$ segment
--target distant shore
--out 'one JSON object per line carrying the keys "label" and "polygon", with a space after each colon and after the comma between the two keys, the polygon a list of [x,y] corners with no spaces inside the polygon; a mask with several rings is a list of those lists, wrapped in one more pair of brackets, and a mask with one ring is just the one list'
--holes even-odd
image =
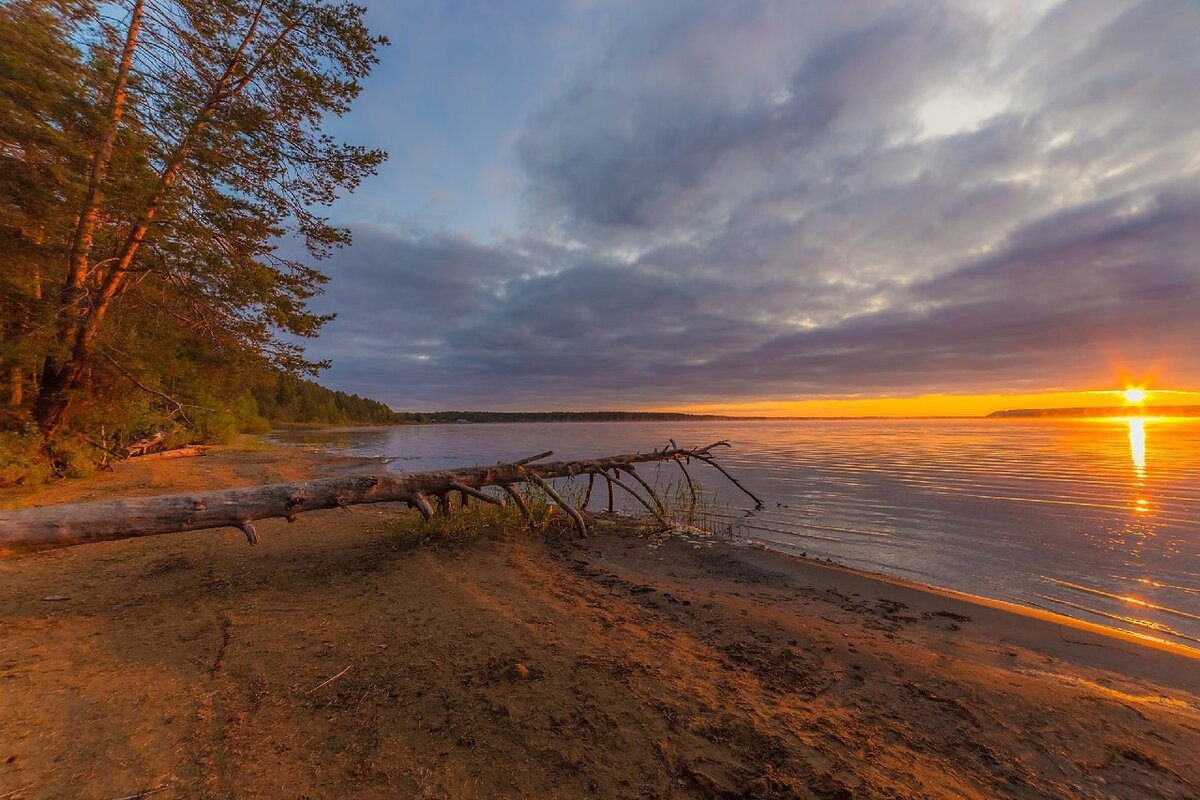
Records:
{"label": "distant shore", "polygon": [[[446,411],[436,412],[396,412],[396,420],[391,422],[367,423],[372,427],[391,425],[577,422],[776,422],[803,421],[936,420],[1036,419],[1047,418],[1070,419],[1145,417],[1200,417],[1200,405],[1179,406],[1124,406],[1012,409],[998,410],[985,415],[955,415],[759,416],[620,411],[544,412]],[[281,423],[273,427],[280,430],[317,430],[344,427],[345,425],[305,423]]]}
{"label": "distant shore", "polygon": [[[0,674],[1,796],[111,798],[161,787],[163,797],[217,796],[632,797],[1148,797],[1185,798],[1200,795],[1200,663],[1184,647],[1155,646],[1081,623],[697,536],[646,535],[631,521],[601,520],[588,540],[546,541],[539,534],[482,532],[468,543],[424,543],[396,533],[404,512],[384,506],[303,514],[295,523],[263,522],[257,549],[232,530],[100,544],[0,560]],[[359,460],[249,439],[200,458],[118,465],[116,472],[0,496],[5,505],[72,501],[302,479],[367,467]]]}
{"label": "distant shore", "polygon": [[986,418],[1096,418],[1181,417],[1200,417],[1200,405],[1150,406],[1129,406],[1120,406],[1030,409],[1014,409],[992,412]]}

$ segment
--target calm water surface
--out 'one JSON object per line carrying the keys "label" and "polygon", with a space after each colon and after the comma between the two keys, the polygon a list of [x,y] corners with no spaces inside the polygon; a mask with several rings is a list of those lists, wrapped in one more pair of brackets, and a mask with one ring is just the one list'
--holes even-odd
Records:
{"label": "calm water surface", "polygon": [[1150,636],[1200,647],[1200,420],[1126,420],[819,421],[680,423],[564,423],[437,425],[287,435],[354,455],[394,457],[388,468],[415,471],[515,459],[552,449],[556,458],[591,457],[656,448],[672,438],[682,445],[700,445],[725,437],[735,446],[720,458],[767,506],[757,513],[713,471],[698,466],[692,473],[721,498],[735,538],[966,592],[1037,607]]}

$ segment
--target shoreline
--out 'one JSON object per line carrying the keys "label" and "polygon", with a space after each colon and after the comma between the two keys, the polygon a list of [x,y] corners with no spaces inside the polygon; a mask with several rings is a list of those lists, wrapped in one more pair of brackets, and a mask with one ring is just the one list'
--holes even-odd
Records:
{"label": "shoreline", "polygon": [[[746,549],[766,557],[744,556],[745,561],[766,567],[782,568],[814,586],[861,586],[864,590],[879,593],[889,592],[906,598],[908,606],[921,609],[954,607],[961,610],[971,610],[973,620],[986,621],[996,638],[1033,650],[1043,651],[1056,650],[1047,643],[1055,638],[1064,639],[1061,629],[1069,629],[1073,635],[1086,635],[1087,641],[1073,641],[1084,647],[1106,647],[1125,656],[1087,659],[1092,664],[1173,685],[1200,694],[1200,649],[1095,623],[1046,610],[906,579],[830,561],[813,559],[750,544]],[[1145,658],[1147,651],[1165,654],[1168,660]],[[1131,649],[1116,649],[1116,643],[1129,645]]]}
{"label": "shoreline", "polygon": [[[817,569],[825,569],[879,583],[993,610],[1014,616],[1062,626],[1155,650],[1159,650],[1195,660],[1200,661],[1200,648],[1081,619],[1054,611],[895,576],[883,572],[842,564],[830,559],[826,560],[810,558],[781,550],[777,550],[755,542],[748,542],[745,547],[800,562]],[[1200,689],[1200,679],[1196,683]]]}
{"label": "shoreline", "polygon": [[[216,531],[102,543],[0,560],[0,732],[0,794],[18,798],[73,796],[102,800],[157,788],[163,797],[647,797],[876,798],[1193,797],[1200,793],[1200,675],[1195,656],[1067,623],[1077,622],[860,570],[698,536],[640,534],[633,522],[600,518],[594,535],[581,541],[485,530],[467,541],[428,541],[400,531],[411,517],[386,506],[360,506],[262,523],[262,544],[250,549],[238,531]],[[318,476],[362,461],[252,442],[199,458],[120,466],[116,472],[53,487],[45,502],[121,494],[166,493]]]}

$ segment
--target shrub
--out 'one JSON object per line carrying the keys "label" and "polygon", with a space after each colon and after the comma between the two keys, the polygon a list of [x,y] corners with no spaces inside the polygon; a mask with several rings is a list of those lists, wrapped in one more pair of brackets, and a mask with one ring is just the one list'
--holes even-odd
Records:
{"label": "shrub", "polygon": [[0,487],[42,483],[52,477],[53,470],[49,460],[42,449],[40,436],[31,432],[0,432]]}

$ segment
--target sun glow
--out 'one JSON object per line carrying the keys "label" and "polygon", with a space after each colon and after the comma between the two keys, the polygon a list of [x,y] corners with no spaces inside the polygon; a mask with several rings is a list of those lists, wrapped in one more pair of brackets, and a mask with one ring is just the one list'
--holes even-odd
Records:
{"label": "sun glow", "polygon": [[1125,402],[1132,405],[1138,405],[1144,403],[1147,398],[1147,391],[1140,387],[1127,387],[1123,394]]}
{"label": "sun glow", "polygon": [[1139,416],[1163,416],[1162,409],[1177,405],[1200,405],[1200,392],[1159,388],[1148,390],[1146,382],[1122,381],[1115,387],[1089,390],[1002,394],[853,395],[817,396],[800,399],[768,399],[745,401],[672,404],[641,409],[650,411],[773,417],[858,417],[881,416],[904,417],[937,416],[966,416],[983,417],[997,411],[1012,409],[1110,409],[1114,417]]}

